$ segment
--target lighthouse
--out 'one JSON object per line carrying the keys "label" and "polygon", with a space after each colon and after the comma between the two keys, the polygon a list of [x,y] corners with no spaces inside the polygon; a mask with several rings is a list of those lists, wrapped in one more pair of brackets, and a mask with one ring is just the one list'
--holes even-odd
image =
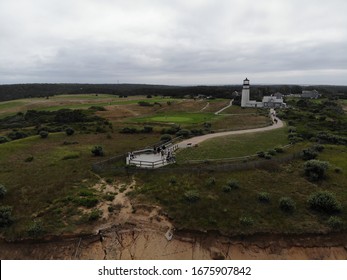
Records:
{"label": "lighthouse", "polygon": [[249,101],[250,93],[250,89],[249,80],[246,78],[243,82],[242,96],[241,101],[241,107],[247,107],[247,103],[248,104],[250,100]]}

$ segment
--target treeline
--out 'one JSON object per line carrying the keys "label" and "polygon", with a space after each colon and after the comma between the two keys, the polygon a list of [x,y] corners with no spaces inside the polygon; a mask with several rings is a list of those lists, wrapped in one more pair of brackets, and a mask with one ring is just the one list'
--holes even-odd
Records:
{"label": "treeline", "polygon": [[[241,92],[242,85],[210,86],[175,86],[155,85],[133,84],[15,84],[13,85],[0,85],[0,101],[12,100],[21,98],[40,97],[46,97],[63,94],[110,94],[122,96],[143,95],[158,95],[178,97],[204,95],[216,98],[232,98],[235,91]],[[278,92],[285,94],[299,94],[304,90],[311,90],[315,89],[325,96],[329,96],[342,98],[347,98],[347,86],[309,86],[287,85],[251,85],[251,94],[255,99],[260,98],[264,95],[267,95]]]}

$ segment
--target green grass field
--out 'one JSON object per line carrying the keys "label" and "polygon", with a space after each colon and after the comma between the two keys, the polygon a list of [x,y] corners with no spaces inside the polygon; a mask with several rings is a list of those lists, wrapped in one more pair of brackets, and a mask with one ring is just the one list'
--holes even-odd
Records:
{"label": "green grass field", "polygon": [[189,124],[198,124],[211,121],[220,118],[220,117],[215,115],[212,113],[187,113],[183,112],[175,113],[169,113],[169,112],[164,114],[162,113],[146,117],[142,117],[134,118],[131,119],[132,122],[143,123],[151,123],[155,122],[166,123]]}
{"label": "green grass field", "polygon": [[199,146],[182,150],[177,155],[178,162],[183,162],[187,160],[200,160],[215,159],[239,157],[252,155],[259,151],[264,151],[288,144],[287,134],[287,128],[283,128],[272,131],[231,136],[219,137],[202,142]]}

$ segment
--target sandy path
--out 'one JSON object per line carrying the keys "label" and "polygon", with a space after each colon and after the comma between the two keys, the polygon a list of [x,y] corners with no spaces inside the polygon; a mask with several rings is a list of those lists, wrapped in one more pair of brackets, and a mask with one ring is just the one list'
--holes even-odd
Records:
{"label": "sandy path", "polygon": [[233,100],[231,100],[229,104],[230,105],[228,105],[225,107],[216,112],[215,111],[215,115],[218,115],[219,114],[226,109],[232,106]]}
{"label": "sandy path", "polygon": [[[178,147],[180,148],[184,148],[191,147],[200,143],[206,140],[218,137],[233,135],[237,135],[249,133],[254,133],[268,131],[281,128],[285,125],[284,124],[281,120],[276,117],[277,121],[277,122],[270,126],[252,129],[239,130],[235,131],[231,131],[216,133],[199,136],[188,139],[178,143]],[[274,119],[274,118],[271,114],[271,118]]]}

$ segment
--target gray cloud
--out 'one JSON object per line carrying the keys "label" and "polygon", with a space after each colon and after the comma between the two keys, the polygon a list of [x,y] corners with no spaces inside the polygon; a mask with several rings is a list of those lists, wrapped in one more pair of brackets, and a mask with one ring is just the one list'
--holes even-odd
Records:
{"label": "gray cloud", "polygon": [[256,83],[314,83],[347,84],[347,19],[344,14],[347,9],[347,0],[307,0],[303,1],[267,0],[260,1],[242,0],[194,0],[190,1],[176,0],[141,0],[135,1],[91,0],[49,0],[1,0],[0,5],[0,83],[41,82],[70,82],[111,83],[116,82],[184,84],[221,84],[240,83],[246,74]]}

